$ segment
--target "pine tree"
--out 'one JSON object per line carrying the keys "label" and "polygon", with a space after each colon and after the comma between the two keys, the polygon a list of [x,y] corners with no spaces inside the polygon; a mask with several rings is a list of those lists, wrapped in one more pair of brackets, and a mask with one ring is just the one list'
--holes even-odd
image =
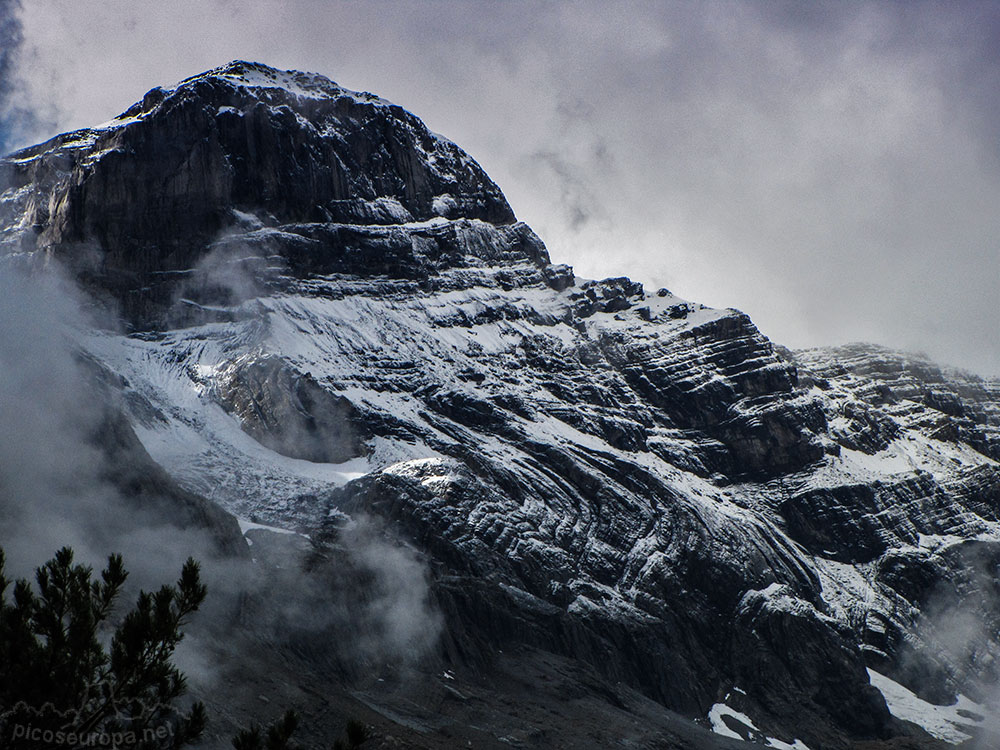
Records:
{"label": "pine tree", "polygon": [[232,739],[232,744],[235,750],[297,750],[298,746],[291,742],[291,737],[298,725],[299,719],[295,711],[289,709],[281,719],[274,721],[265,732],[259,724],[253,723],[250,728],[242,730]]}
{"label": "pine tree", "polygon": [[203,704],[195,703],[185,714],[173,704],[185,691],[185,678],[170,660],[183,635],[181,627],[206,598],[206,587],[200,582],[199,565],[191,558],[184,564],[179,580],[152,593],[141,591],[135,604],[114,630],[107,650],[100,637],[127,576],[120,554],[110,556],[99,580],[93,580],[92,568],[73,563],[73,551],[65,547],[36,571],[34,588],[25,578],[12,583],[4,576],[4,554],[0,548],[0,746],[14,750],[105,745],[142,750],[172,750],[191,743],[202,733],[207,718]]}

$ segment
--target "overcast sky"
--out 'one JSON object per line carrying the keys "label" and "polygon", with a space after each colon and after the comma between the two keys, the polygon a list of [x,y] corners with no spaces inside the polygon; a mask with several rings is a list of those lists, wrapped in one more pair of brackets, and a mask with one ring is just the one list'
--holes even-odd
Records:
{"label": "overcast sky", "polygon": [[66,130],[108,120],[155,85],[165,85],[236,58],[319,72],[350,88],[373,91],[406,107],[471,153],[501,186],[518,215],[543,236],[555,261],[571,263],[582,277],[625,275],[708,305],[743,309],[775,342],[797,347],[867,340],[929,354],[944,363],[1000,374],[1000,2],[696,2],[615,3],[605,2],[339,2],[325,0],[31,0],[0,0],[0,50],[17,50],[13,57],[0,53],[0,142],[13,147]]}

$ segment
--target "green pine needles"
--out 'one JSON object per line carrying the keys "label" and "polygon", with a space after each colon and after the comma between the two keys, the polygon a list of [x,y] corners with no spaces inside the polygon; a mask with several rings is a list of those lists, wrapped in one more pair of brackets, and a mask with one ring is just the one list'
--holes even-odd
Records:
{"label": "green pine needles", "polygon": [[232,740],[232,746],[237,750],[298,750],[298,746],[292,743],[291,737],[298,725],[299,719],[295,711],[289,709],[282,717],[274,722],[265,730],[258,724],[254,723],[247,729],[241,730]]}
{"label": "green pine needles", "polygon": [[[73,563],[73,551],[65,547],[36,571],[34,586],[23,578],[13,583],[4,576],[4,554],[0,548],[0,746],[14,750],[97,747],[134,748],[138,750],[171,750],[190,744],[202,733],[206,722],[205,706],[198,702],[185,712],[173,705],[185,692],[185,678],[170,660],[183,635],[181,627],[206,598],[206,587],[200,582],[199,565],[192,559],[187,560],[175,585],[165,585],[155,592],[141,591],[135,605],[112,631],[108,621],[127,575],[120,555],[112,555],[97,581],[90,567]],[[101,635],[111,632],[108,649],[102,643]]]}

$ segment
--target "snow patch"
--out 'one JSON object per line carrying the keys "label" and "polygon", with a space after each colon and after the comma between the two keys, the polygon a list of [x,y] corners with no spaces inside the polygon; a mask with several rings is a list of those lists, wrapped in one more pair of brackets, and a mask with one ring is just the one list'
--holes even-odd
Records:
{"label": "snow patch", "polygon": [[255,529],[260,529],[286,535],[297,535],[305,538],[309,538],[308,536],[295,531],[276,526],[263,524],[237,517],[241,532],[245,536],[248,531]]}
{"label": "snow patch", "polygon": [[896,717],[916,724],[936,738],[952,744],[959,744],[971,738],[973,734],[969,729],[980,728],[993,732],[1000,732],[1000,721],[991,708],[976,703],[961,694],[956,703],[950,706],[938,706],[925,701],[900,684],[872,669],[868,669],[870,681],[882,693],[891,712]]}
{"label": "snow patch", "polygon": [[[781,750],[809,750],[808,746],[799,739],[795,739],[791,745],[775,738],[767,737],[759,730],[748,716],[722,703],[716,703],[710,710],[708,716],[713,732],[721,736],[744,741],[751,741],[756,744]],[[731,728],[731,723],[737,723],[746,728],[743,735]],[[730,724],[725,721],[726,717],[730,719]]]}
{"label": "snow patch", "polygon": [[432,209],[435,214],[442,217],[446,216],[449,212],[454,210],[458,206],[452,195],[446,193],[435,197],[432,202]]}

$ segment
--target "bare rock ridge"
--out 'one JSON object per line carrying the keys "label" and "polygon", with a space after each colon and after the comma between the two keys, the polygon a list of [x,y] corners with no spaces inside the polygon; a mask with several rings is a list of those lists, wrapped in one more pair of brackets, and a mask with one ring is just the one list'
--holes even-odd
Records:
{"label": "bare rock ridge", "polygon": [[[236,62],[168,89],[155,89],[105,127],[72,132],[22,152],[6,165],[5,182],[19,188],[31,185],[13,205],[29,243],[33,240],[65,258],[115,296],[133,325],[149,324],[158,304],[169,302],[172,276],[190,271],[211,241],[232,236],[246,212],[256,217],[246,229],[266,228],[287,235],[282,241],[305,252],[287,260],[328,270],[362,264],[375,257],[390,270],[420,272],[423,264],[455,250],[455,237],[439,238],[430,229],[421,248],[400,247],[410,238],[377,227],[446,216],[506,225],[515,219],[503,195],[476,163],[453,144],[431,132],[412,114],[372,95],[346,91],[322,76],[278,71],[253,63]],[[335,257],[310,254],[317,242],[330,249],[332,238],[341,249]],[[266,239],[251,231],[248,243],[266,244]]]}
{"label": "bare rock ridge", "polygon": [[[767,737],[817,750],[908,738],[914,747],[936,747],[925,729],[904,721],[869,678],[900,684],[932,703],[951,703],[960,693],[985,707],[998,677],[1000,610],[1000,385],[866,345],[795,353],[774,346],[740,311],[711,309],[621,278],[587,281],[551,261],[541,240],[515,217],[499,189],[469,156],[397,105],[341,88],[324,77],[235,62],[148,95],[107,125],[63,135],[0,160],[3,262],[31,266],[55,256],[98,298],[111,301],[128,321],[128,334],[95,330],[81,346],[122,381],[123,402],[145,448],[177,482],[239,516],[305,534],[330,555],[344,526],[363,514],[381,519],[429,562],[434,600],[446,623],[437,659],[483,673],[518,644],[587,666],[609,683],[626,686],[723,734]],[[952,738],[985,732],[985,715],[949,725]],[[955,644],[950,619],[961,610],[977,625]]]}

